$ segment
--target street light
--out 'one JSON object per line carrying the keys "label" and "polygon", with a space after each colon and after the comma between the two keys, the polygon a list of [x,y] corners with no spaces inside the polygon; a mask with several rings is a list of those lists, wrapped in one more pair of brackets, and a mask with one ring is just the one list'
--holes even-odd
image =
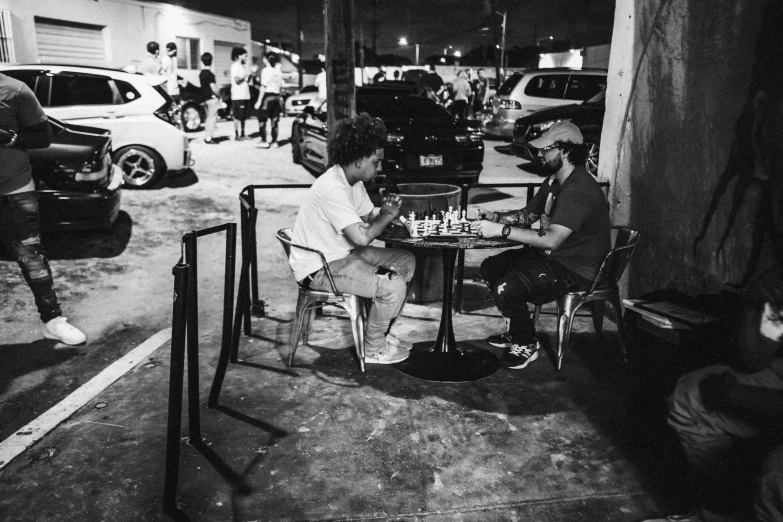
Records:
{"label": "street light", "polygon": [[[415,65],[418,66],[419,64],[419,45],[418,43],[414,43],[415,49]],[[409,44],[406,37],[400,37],[398,42],[400,46],[408,46]]]}

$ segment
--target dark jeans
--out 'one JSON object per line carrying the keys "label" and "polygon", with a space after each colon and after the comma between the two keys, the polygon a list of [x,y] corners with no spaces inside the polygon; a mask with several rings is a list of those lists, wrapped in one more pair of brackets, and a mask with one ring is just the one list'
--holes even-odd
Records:
{"label": "dark jeans", "polygon": [[588,289],[591,282],[544,255],[538,248],[526,247],[519,249],[508,250],[498,255],[487,258],[481,263],[480,272],[482,277],[491,291],[496,305],[504,317],[510,318],[509,332],[513,343],[522,345],[536,343],[536,330],[528,308],[528,303],[543,303],[552,301],[558,296],[571,291]]}
{"label": "dark jeans", "polygon": [[261,106],[258,113],[258,118],[260,137],[262,141],[266,141],[266,120],[270,120],[271,143],[277,143],[279,122],[280,116],[282,112],[281,99],[278,94],[264,94]]}
{"label": "dark jeans", "polygon": [[61,309],[54,291],[52,273],[47,260],[43,253],[40,242],[38,195],[35,190],[11,195],[0,196],[0,234],[8,251],[17,261],[22,270],[23,275],[34,295],[36,304],[42,321],[46,322],[61,315]]}

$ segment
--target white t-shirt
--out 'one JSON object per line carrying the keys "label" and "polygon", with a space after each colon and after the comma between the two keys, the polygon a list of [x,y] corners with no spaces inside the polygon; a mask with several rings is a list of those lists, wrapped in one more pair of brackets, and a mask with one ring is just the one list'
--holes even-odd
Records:
{"label": "white t-shirt", "polygon": [[317,74],[314,85],[318,88],[318,97],[325,100],[327,97],[327,93],[326,72],[322,71]]}
{"label": "white t-shirt", "polygon": [[242,82],[241,84],[237,84],[235,80],[236,77],[246,77],[247,72],[243,64],[239,61],[234,61],[230,67],[231,95],[232,101],[246,100],[250,100],[250,94],[249,85],[247,81]]}
{"label": "white t-shirt", "polygon": [[167,93],[170,95],[179,95],[180,93],[179,85],[177,79],[177,60],[165,54],[161,60],[162,68],[162,74],[167,77],[166,82]]}
{"label": "white t-shirt", "polygon": [[264,94],[280,94],[284,81],[281,71],[274,67],[267,66],[261,71],[260,82],[264,89]]}
{"label": "white t-shirt", "polygon": [[[321,251],[324,255],[328,263],[345,257],[356,247],[341,231],[353,223],[362,223],[361,217],[371,213],[374,207],[370,200],[363,183],[358,182],[352,186],[348,183],[343,170],[339,165],[335,165],[319,177],[312,185],[298,213],[294,226],[292,239],[294,243]],[[292,247],[289,262],[295,277],[299,281],[322,267],[321,259],[317,254]]]}

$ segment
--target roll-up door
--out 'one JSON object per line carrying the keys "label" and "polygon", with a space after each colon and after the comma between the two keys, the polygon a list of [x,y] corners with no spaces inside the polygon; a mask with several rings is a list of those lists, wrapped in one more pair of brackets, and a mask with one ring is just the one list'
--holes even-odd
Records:
{"label": "roll-up door", "polygon": [[231,56],[231,52],[234,47],[240,47],[244,48],[244,45],[236,43],[214,41],[214,50],[213,71],[216,77],[216,81],[218,85],[226,85],[230,84],[230,80],[229,71],[232,63]]}
{"label": "roll-up door", "polygon": [[106,58],[105,45],[102,26],[100,26],[35,17],[35,27],[39,62],[55,64],[62,63],[77,65],[83,65],[106,66]]}

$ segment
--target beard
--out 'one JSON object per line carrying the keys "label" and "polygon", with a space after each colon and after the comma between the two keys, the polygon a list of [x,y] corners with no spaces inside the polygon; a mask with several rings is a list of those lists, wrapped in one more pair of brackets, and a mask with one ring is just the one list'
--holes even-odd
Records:
{"label": "beard", "polygon": [[553,174],[557,172],[562,168],[563,164],[563,160],[561,155],[558,155],[556,160],[549,162],[544,161],[541,166],[538,170],[538,175],[542,177],[548,177]]}

